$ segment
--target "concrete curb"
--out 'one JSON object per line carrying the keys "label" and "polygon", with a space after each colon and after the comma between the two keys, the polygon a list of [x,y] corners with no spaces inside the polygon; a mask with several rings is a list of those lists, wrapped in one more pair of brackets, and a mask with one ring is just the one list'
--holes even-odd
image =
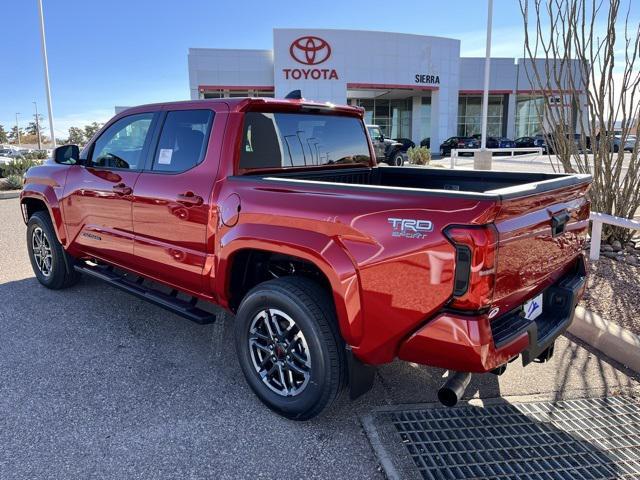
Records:
{"label": "concrete curb", "polygon": [[11,191],[0,191],[0,199],[10,199],[19,197],[21,191],[19,190],[13,190]]}
{"label": "concrete curb", "polygon": [[573,322],[567,331],[602,352],[606,355],[633,370],[640,373],[640,336],[636,335],[628,330],[616,324],[603,319],[598,315],[579,306],[576,309]]}

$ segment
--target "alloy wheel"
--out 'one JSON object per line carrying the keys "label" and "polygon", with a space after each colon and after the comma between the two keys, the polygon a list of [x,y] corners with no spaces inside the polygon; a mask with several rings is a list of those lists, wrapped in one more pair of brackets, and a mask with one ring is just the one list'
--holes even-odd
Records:
{"label": "alloy wheel", "polygon": [[307,342],[301,330],[292,318],[282,311],[275,309],[264,309],[254,316],[250,325],[248,343],[253,367],[268,388],[279,395],[289,397],[298,395],[307,387],[311,372],[311,358]]}
{"label": "alloy wheel", "polygon": [[45,277],[49,277],[52,272],[52,267],[53,257],[50,242],[41,227],[35,227],[32,233],[32,251],[35,262],[39,270]]}

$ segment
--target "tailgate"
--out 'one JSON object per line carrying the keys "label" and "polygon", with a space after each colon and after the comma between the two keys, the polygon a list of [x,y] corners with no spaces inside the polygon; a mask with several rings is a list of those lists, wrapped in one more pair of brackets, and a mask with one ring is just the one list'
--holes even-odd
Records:
{"label": "tailgate", "polygon": [[498,232],[498,245],[495,289],[492,303],[505,312],[520,305],[551,284],[571,267],[582,250],[588,229],[590,204],[585,195],[591,185],[586,182],[568,187],[534,194],[523,197],[503,200],[502,207],[495,220],[495,224]]}

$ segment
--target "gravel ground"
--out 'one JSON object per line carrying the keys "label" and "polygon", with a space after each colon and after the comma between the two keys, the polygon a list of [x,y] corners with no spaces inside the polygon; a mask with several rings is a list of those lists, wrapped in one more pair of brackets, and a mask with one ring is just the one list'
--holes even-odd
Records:
{"label": "gravel ground", "polygon": [[[83,478],[135,479],[216,478],[328,478],[371,479],[384,478],[359,419],[377,406],[435,401],[444,371],[397,361],[379,368],[374,390],[355,402],[343,400],[323,417],[302,423],[285,420],[266,409],[251,392],[240,373],[232,343],[232,315],[222,315],[214,325],[199,326],[89,278],[64,291],[52,291],[40,286],[33,276],[26,254],[25,227],[20,218],[18,199],[0,200],[0,439],[0,479]],[[556,353],[550,363],[522,367],[518,361],[511,364],[503,376],[485,375],[473,376],[466,397],[536,396],[557,399],[616,393],[638,388],[638,381],[603,357],[562,336],[556,343]]]}
{"label": "gravel ground", "polygon": [[585,296],[581,302],[584,307],[596,313],[606,320],[612,321],[640,336],[640,318],[637,314],[640,310],[640,267],[634,266],[601,256],[599,260],[591,263],[591,270],[588,281],[588,285]]}

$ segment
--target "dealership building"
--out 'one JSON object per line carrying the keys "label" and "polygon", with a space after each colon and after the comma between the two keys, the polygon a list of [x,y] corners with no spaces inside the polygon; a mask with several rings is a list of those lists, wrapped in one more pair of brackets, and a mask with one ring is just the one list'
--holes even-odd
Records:
{"label": "dealership building", "polygon": [[[283,97],[293,90],[300,89],[304,98],[316,101],[356,105],[364,108],[366,122],[380,125],[387,136],[409,138],[417,143],[428,137],[434,147],[450,136],[480,134],[482,97],[485,59],[460,57],[460,40],[420,35],[366,31],[322,29],[273,29],[273,50],[195,48],[189,49],[188,62],[191,99],[237,97],[244,96]],[[564,99],[552,88],[541,92],[533,87],[529,80],[533,74],[527,60],[511,58],[491,58],[488,122],[489,135],[515,138],[542,132],[537,112],[541,104],[577,111],[584,102],[583,94],[578,91]]]}

